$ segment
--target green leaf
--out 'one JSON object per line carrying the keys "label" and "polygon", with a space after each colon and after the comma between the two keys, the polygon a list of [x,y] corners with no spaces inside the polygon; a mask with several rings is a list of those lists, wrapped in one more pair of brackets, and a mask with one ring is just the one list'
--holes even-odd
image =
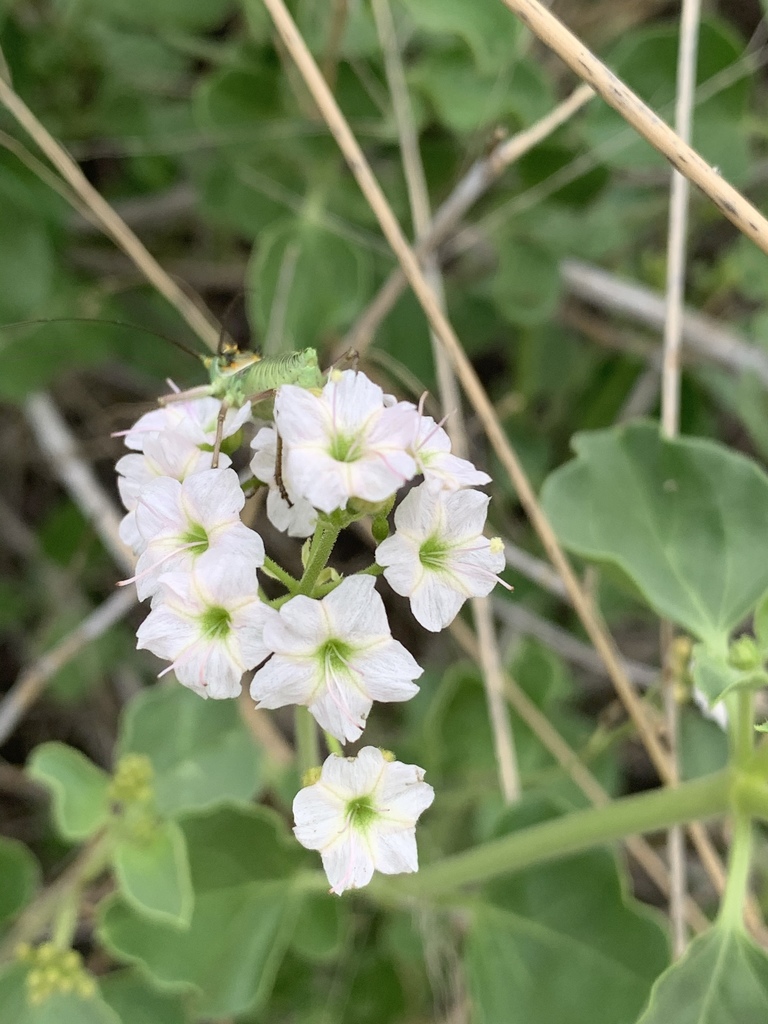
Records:
{"label": "green leaf", "polygon": [[680,708],[679,738],[681,779],[688,780],[710,774],[724,768],[728,760],[728,741],[726,735],[717,723],[704,716],[697,707],[690,706]]}
{"label": "green leaf", "polygon": [[348,907],[342,900],[325,894],[313,893],[305,897],[300,910],[291,942],[292,950],[309,960],[326,961],[338,956],[345,938],[349,933],[350,924]]}
{"label": "green leaf", "polygon": [[712,707],[736,689],[749,688],[758,689],[768,684],[768,675],[765,671],[756,669],[742,670],[731,665],[726,658],[712,651],[702,644],[695,644],[692,654],[691,670],[695,684],[704,694]]}
{"label": "green leaf", "polygon": [[609,430],[577,435],[572,443],[578,457],[549,476],[542,491],[543,506],[564,546],[586,559],[613,564],[635,584],[652,608],[716,649],[724,649],[730,632],[749,612],[768,587],[768,559],[761,557],[768,518],[768,478],[753,462],[719,444],[696,438],[662,439],[656,424],[639,423]]}
{"label": "green leaf", "polygon": [[98,11],[101,17],[110,17],[149,29],[189,31],[202,31],[216,28],[224,22],[234,5],[234,0],[196,0],[192,3],[181,3],[177,0],[98,0]]}
{"label": "green leaf", "polygon": [[[677,25],[669,24],[649,27],[627,33],[608,56],[607,61],[612,70],[669,122],[673,121],[678,45]],[[726,178],[739,181],[745,174],[749,165],[748,136],[745,129],[750,84],[747,76],[735,76],[733,81],[697,102],[693,124],[693,145],[707,160],[717,166]],[[583,124],[592,147],[599,147],[600,158],[616,167],[629,168],[661,166],[663,161],[653,148],[627,129],[626,123],[606,104],[596,104],[586,111]],[[743,43],[727,25],[720,21],[704,20],[700,27],[697,68],[697,85],[706,93],[708,81],[742,59]]]}
{"label": "green leaf", "polygon": [[54,821],[63,838],[74,841],[86,839],[107,823],[110,809],[109,792],[110,777],[80,752],[62,743],[51,741],[36,748],[28,761],[27,770],[30,776],[49,788],[52,792]]}
{"label": "green leaf", "polygon": [[[624,893],[614,858],[606,852],[598,851],[531,869],[485,888],[485,901],[474,910],[464,956],[475,1024],[529,1024],[533,1022],[566,1021],[570,1024],[628,1024],[646,1002],[653,981],[668,962],[667,941],[662,927]],[[507,831],[551,816],[542,806],[527,802],[506,817]],[[665,1024],[679,1024],[673,1015]]]}
{"label": "green leaf", "polygon": [[325,335],[348,326],[360,308],[368,292],[370,269],[368,256],[358,246],[327,230],[315,221],[317,214],[309,205],[304,212],[301,220],[276,222],[263,232],[249,265],[248,274],[250,320],[267,340],[270,336],[270,326],[274,332],[274,317],[280,318],[281,328],[274,351],[285,351],[319,344]]}
{"label": "green leaf", "polygon": [[636,1024],[731,1024],[768,1021],[768,957],[745,933],[717,925],[693,941],[684,956],[661,976],[654,986],[648,1006]]}
{"label": "green leaf", "polygon": [[0,926],[11,919],[28,903],[39,884],[40,874],[38,863],[30,851],[21,842],[0,836],[0,878],[3,882],[0,886]]}
{"label": "green leaf", "polygon": [[766,594],[759,603],[754,614],[754,628],[755,636],[761,652],[768,653],[768,594]]}
{"label": "green leaf", "polygon": [[40,315],[52,291],[54,276],[54,253],[44,222],[10,205],[0,198],[0,237],[2,241],[0,248],[0,279],[3,283],[0,299],[0,322],[19,320]]}
{"label": "green leaf", "polygon": [[158,822],[152,835],[143,841],[120,837],[115,843],[113,854],[113,865],[120,891],[125,900],[143,915],[184,928],[190,924],[194,900],[184,833],[174,821]]}
{"label": "green leaf", "polygon": [[172,990],[197,992],[199,1016],[217,1018],[239,1014],[267,998],[294,925],[299,899],[292,894],[290,877],[304,861],[303,851],[287,839],[282,821],[269,810],[230,807],[186,817],[181,823],[186,838],[195,900],[190,928],[184,931],[149,920],[118,898],[111,898],[102,905],[99,937],[117,958],[139,964],[159,986]]}
{"label": "green leaf", "polygon": [[122,1024],[116,1013],[102,1000],[98,994],[85,998],[72,994],[55,994],[40,1004],[30,1005],[27,1000],[26,984],[27,968],[24,964],[14,964],[0,972],[0,1006],[3,1021],[14,1024]]}
{"label": "green leaf", "polygon": [[135,970],[112,971],[100,980],[100,985],[103,999],[119,1017],[122,1024],[186,1024],[187,1016],[182,1001],[179,997],[161,993],[151,987]]}
{"label": "green leaf", "polygon": [[501,5],[493,0],[475,0],[469,5],[462,0],[405,0],[405,5],[413,22],[431,36],[442,34],[462,38],[470,46],[480,71],[491,74],[513,61],[517,55],[517,44],[521,36],[520,21]]}
{"label": "green leaf", "polygon": [[129,753],[146,754],[152,763],[155,774],[154,782],[158,811],[166,816],[227,801],[249,802],[262,786],[262,770],[259,752],[233,701],[205,701],[180,685],[148,689],[132,700],[123,716],[119,746],[119,756]]}
{"label": "green leaf", "polygon": [[498,268],[491,287],[491,293],[500,312],[507,322],[519,326],[530,327],[544,322],[550,319],[558,303],[561,288],[558,262],[552,253],[537,243],[518,239],[509,239],[500,244]]}

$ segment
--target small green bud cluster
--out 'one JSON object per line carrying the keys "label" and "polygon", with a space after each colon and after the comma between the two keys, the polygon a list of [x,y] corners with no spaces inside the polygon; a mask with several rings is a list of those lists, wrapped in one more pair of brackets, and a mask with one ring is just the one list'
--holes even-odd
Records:
{"label": "small green bud cluster", "polygon": [[152,803],[154,797],[154,772],[151,762],[147,756],[139,754],[127,754],[119,761],[110,786],[110,796],[113,801],[123,805]]}
{"label": "small green bud cluster", "polygon": [[26,979],[27,1000],[31,1006],[39,1005],[56,994],[74,994],[84,999],[92,998],[96,992],[96,985],[94,980],[85,969],[80,954],[73,949],[61,949],[50,941],[35,947],[23,942],[16,950],[16,958],[29,967]]}

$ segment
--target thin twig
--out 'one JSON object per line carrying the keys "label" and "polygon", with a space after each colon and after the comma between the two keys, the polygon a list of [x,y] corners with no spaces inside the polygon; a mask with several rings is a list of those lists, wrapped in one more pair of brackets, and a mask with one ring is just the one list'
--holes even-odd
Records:
{"label": "thin twig", "polygon": [[[414,229],[417,236],[424,236],[430,229],[431,211],[426,180],[393,18],[388,0],[373,0],[372,6],[385,63],[385,70],[396,121]],[[522,795],[514,739],[503,693],[504,675],[489,598],[473,598],[472,608],[476,629],[480,638],[479,655],[493,737],[500,787],[506,802],[512,803]],[[451,413],[446,424],[454,451],[463,458],[470,454],[459,391],[451,365],[435,333],[431,329],[430,337],[437,374],[438,388],[443,410]],[[432,255],[424,260],[424,275],[440,307],[444,307],[443,281],[437,261]]]}
{"label": "thin twig", "polygon": [[[419,239],[414,251],[417,257],[421,259],[437,248],[470,209],[500,177],[507,168],[559,128],[586,104],[595,94],[591,88],[582,85],[538,122],[500,143],[487,155],[475,162],[434,215],[427,233]],[[363,352],[369,347],[380,324],[409,283],[405,274],[399,266],[391,274],[372,301],[347,334],[339,347],[338,355],[350,348]]]}
{"label": "thin twig", "polygon": [[[627,281],[590,264],[575,260],[566,260],[561,263],[561,275],[566,286],[573,295],[602,309],[626,316],[646,326],[662,332],[666,317],[665,297],[651,289]],[[744,336],[721,324],[716,320],[687,308],[682,317],[682,341],[691,351],[727,368],[732,372],[752,372],[768,388],[768,353],[749,343]]]}
{"label": "thin twig", "polygon": [[644,138],[692,182],[698,186],[739,230],[753,240],[764,252],[768,253],[768,220],[739,192],[731,185],[634,93],[575,36],[537,0],[501,0],[509,10],[515,14],[581,78],[585,81]]}
{"label": "thin twig", "polygon": [[87,520],[91,523],[104,545],[121,568],[132,572],[134,564],[132,552],[123,543],[119,535],[120,516],[113,503],[105,493],[91,468],[79,455],[75,438],[51,399],[46,393],[37,392],[28,396],[25,405],[26,418],[39,446],[48,459],[53,470]]}
{"label": "thin twig", "polygon": [[[688,215],[690,188],[688,178],[674,169],[671,176],[670,209],[667,245],[666,316],[663,343],[661,425],[664,436],[675,437],[679,432],[682,331],[685,284]],[[676,93],[675,130],[687,145],[691,140],[700,16],[701,10],[700,0],[682,0]],[[680,958],[688,944],[684,916],[684,904],[687,886],[684,830],[679,826],[669,830],[667,842],[671,885],[669,904],[674,957]],[[667,740],[670,750],[671,784],[679,783],[679,710],[676,693],[676,675],[668,669],[674,633],[671,623],[662,622],[660,636],[664,671],[662,688]]]}
{"label": "thin twig", "polygon": [[172,305],[195,333],[211,350],[216,351],[219,338],[219,328],[212,320],[169,276],[137,237],[89,182],[75,161],[52,136],[8,83],[0,77],[0,101],[57,169],[65,180],[101,225],[104,231],[133,261],[147,279]]}
{"label": "thin twig", "polygon": [[[646,716],[644,708],[622,666],[612,638],[594,611],[537,500],[530,482],[495,413],[494,408],[450,324],[442,312],[375,176],[348,124],[321,75],[313,58],[282,0],[264,0],[279,33],[305,81],[395,253],[430,323],[448,352],[464,389],[502,465],[509,475],[521,503],[553,564],[560,574],[586,631],[605,663],[613,683],[636,726],[638,733],[662,779],[666,781],[669,775],[668,756]],[[711,856],[705,864],[720,861],[702,829],[700,835]]]}
{"label": "thin twig", "polygon": [[[545,748],[592,804],[602,806],[610,802],[610,797],[576,752],[565,741],[546,716],[511,677],[505,673],[505,694],[514,710],[528,726]],[[643,837],[630,837],[625,840],[627,849],[665,896],[669,894],[670,886],[669,874],[663,861]],[[457,618],[449,628],[459,644],[472,659],[476,660],[478,656],[477,641],[463,621]],[[706,930],[711,924],[692,897],[687,897],[685,904],[686,917],[692,929],[698,932]]]}
{"label": "thin twig", "polygon": [[21,673],[13,685],[0,702],[0,746],[8,739],[31,706],[42,694],[51,678],[88,645],[100,637],[132,610],[139,602],[134,589],[115,592],[83,619],[81,623],[46,653]]}

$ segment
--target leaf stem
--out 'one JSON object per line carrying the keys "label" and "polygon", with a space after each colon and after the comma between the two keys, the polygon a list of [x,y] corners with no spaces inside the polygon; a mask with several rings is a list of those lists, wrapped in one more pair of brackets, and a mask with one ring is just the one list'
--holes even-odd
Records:
{"label": "leaf stem", "polygon": [[302,776],[307,771],[320,765],[321,761],[319,746],[317,725],[308,708],[302,705],[297,705],[295,709],[295,727],[297,751],[299,770]]}
{"label": "leaf stem", "polygon": [[309,558],[303,575],[298,584],[296,593],[311,596],[318,578],[320,574],[325,567],[341,530],[341,526],[328,520],[319,521],[311,544]]}
{"label": "leaf stem", "polygon": [[738,815],[735,820],[734,834],[729,861],[727,882],[718,917],[718,924],[733,930],[744,930],[744,906],[748,888],[752,846],[752,822],[748,815]]}
{"label": "leaf stem", "polygon": [[578,852],[632,835],[660,829],[726,812],[729,808],[732,785],[732,773],[726,769],[721,772],[688,782],[617,800],[607,806],[584,809],[528,828],[444,859],[423,869],[419,874],[388,883],[399,892],[438,898],[464,885],[479,883],[539,863]]}
{"label": "leaf stem", "polygon": [[268,556],[265,556],[264,563],[264,569],[286,587],[291,594],[295,594],[299,592],[299,581]]}

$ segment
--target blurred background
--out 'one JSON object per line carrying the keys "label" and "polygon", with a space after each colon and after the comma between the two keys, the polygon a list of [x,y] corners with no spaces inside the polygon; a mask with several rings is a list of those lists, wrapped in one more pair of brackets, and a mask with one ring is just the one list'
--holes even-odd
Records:
{"label": "blurred background", "polygon": [[[0,0],[0,71],[182,289],[203,303],[241,346],[274,352],[315,345],[325,366],[352,341],[361,348],[361,366],[389,390],[412,400],[436,385],[429,335],[417,301],[403,293],[370,335],[358,331],[359,319],[396,265],[379,228],[257,0]],[[111,767],[121,708],[153,680],[159,666],[133,643],[141,612],[125,600],[112,625],[55,672],[37,660],[108,599],[125,570],[93,524],[118,507],[113,464],[125,449],[111,434],[124,429],[174,381],[182,388],[205,382],[205,369],[171,341],[202,353],[202,343],[99,228],[13,117],[0,110],[0,696],[31,671],[38,684],[20,713],[5,702],[0,713],[0,819],[4,835],[29,843],[49,869],[63,856],[41,791],[20,773],[31,750],[44,740],[65,740],[105,767]],[[657,417],[669,167],[599,100],[583,98],[538,143],[504,167],[438,245],[448,313],[536,487],[569,456],[571,435],[640,416]],[[391,6],[433,211],[450,198],[478,162],[487,168],[517,134],[546,118],[579,84],[557,59],[529,37],[497,0],[399,0]],[[514,597],[496,597],[501,642],[518,681],[613,793],[645,788],[656,778],[550,573],[512,490],[470,418],[474,460],[494,475],[493,529],[508,541]],[[693,193],[686,299],[696,316],[687,322],[681,432],[720,439],[762,462],[768,457],[768,260],[697,193]],[[379,714],[373,739],[426,766],[454,812],[435,841],[443,850],[459,845],[466,826],[479,835],[495,804],[495,768],[478,670],[447,635],[427,638],[401,606],[393,607],[394,631],[428,667],[424,700]],[[768,196],[768,33],[760,0],[707,0],[700,41],[693,144],[760,208]],[[415,235],[377,24],[364,0],[304,0],[290,5],[408,235]],[[674,113],[678,5],[660,0],[558,0],[552,8],[668,121]],[[659,623],[608,574],[586,574],[640,686],[656,685]],[[681,716],[684,775],[716,768],[725,758],[724,735],[688,701]],[[515,723],[525,785],[559,782],[568,800],[582,800],[525,726]],[[109,505],[88,515],[62,480],[67,436]],[[299,552],[269,531],[257,505],[252,519],[295,565]],[[351,541],[339,553],[340,562],[364,565],[365,545]],[[707,903],[709,884],[693,861],[691,889]],[[276,716],[277,744],[290,737],[291,719]],[[639,894],[657,900],[647,882],[637,878]]]}

